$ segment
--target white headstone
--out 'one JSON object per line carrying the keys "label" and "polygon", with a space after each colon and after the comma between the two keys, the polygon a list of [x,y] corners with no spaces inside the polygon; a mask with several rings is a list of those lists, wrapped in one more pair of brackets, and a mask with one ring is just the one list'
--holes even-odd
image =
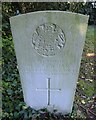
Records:
{"label": "white headstone", "polygon": [[83,49],[86,32],[88,19],[88,16],[83,15],[69,12],[59,11],[40,11],[38,12],[34,12],[16,16],[11,18],[10,19],[11,26],[14,42],[16,53],[19,70],[21,79],[22,87],[23,89],[24,99],[27,104],[33,108],[38,109],[46,107],[49,109],[57,109],[59,113],[60,112],[65,113],[63,114],[70,113],[71,113],[72,108],[74,99],[74,96],[76,88],[76,83],[78,79],[78,75],[79,71],[81,58]]}

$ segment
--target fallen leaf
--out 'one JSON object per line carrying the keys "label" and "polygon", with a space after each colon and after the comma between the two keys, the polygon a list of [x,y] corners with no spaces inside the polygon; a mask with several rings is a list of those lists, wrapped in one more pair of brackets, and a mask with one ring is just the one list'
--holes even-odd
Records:
{"label": "fallen leaf", "polygon": [[80,102],[83,104],[85,104],[85,101],[83,100]]}
{"label": "fallen leaf", "polygon": [[89,57],[94,57],[95,55],[95,53],[87,53],[86,56]]}

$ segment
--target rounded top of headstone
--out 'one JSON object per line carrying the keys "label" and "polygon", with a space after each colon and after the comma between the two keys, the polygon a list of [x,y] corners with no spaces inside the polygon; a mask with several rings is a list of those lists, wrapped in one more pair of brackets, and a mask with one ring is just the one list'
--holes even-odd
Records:
{"label": "rounded top of headstone", "polygon": [[69,14],[76,15],[82,17],[84,17],[87,18],[85,17],[89,18],[89,15],[79,14],[81,13],[70,12],[72,11],[68,12],[70,11],[66,11],[54,10],[47,10],[45,11],[36,11],[23,14],[21,14],[14,16],[10,17],[10,20],[16,18],[23,17],[21,16],[31,15],[45,13],[58,13]]}

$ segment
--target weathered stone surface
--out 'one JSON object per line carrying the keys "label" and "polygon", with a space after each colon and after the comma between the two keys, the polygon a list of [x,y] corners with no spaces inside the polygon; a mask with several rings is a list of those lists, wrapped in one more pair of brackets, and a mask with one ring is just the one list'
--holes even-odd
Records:
{"label": "weathered stone surface", "polygon": [[19,69],[21,80],[24,95],[24,99],[27,104],[33,108],[37,109],[45,107],[47,107],[50,109],[56,109],[60,112],[63,112],[64,114],[69,113],[71,112],[76,88],[76,83],[78,79],[78,75],[79,71],[81,58],[83,49],[86,32],[87,26],[88,17],[83,15],[78,14],[69,12],[53,11],[41,11],[37,12],[29,13],[21,15],[20,15],[10,18],[11,27],[13,36],[16,53]]}

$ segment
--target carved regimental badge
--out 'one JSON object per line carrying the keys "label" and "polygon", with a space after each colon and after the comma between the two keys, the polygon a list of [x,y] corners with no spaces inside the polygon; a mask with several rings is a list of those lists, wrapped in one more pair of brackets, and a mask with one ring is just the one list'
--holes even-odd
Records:
{"label": "carved regimental badge", "polygon": [[33,33],[32,38],[32,44],[37,53],[44,56],[52,56],[56,54],[57,52],[63,48],[64,48],[65,43],[66,39],[65,41],[65,35],[61,28],[57,25],[52,23],[46,23],[44,24],[43,24],[37,27],[35,32]]}

